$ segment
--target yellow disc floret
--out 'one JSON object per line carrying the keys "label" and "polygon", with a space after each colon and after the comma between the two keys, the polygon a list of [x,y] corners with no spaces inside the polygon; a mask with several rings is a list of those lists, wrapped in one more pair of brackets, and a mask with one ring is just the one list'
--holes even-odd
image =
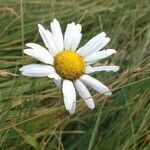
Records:
{"label": "yellow disc floret", "polygon": [[84,60],[81,56],[76,53],[75,52],[66,50],[66,51],[61,52],[56,55],[55,57],[54,64],[56,71],[62,78],[72,80],[72,81],[76,79],[82,75],[84,73],[85,69],[85,64]]}

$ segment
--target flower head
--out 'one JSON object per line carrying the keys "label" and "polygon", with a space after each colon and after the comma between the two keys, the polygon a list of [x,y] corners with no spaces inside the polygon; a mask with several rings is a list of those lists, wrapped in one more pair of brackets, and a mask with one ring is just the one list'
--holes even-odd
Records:
{"label": "flower head", "polygon": [[55,19],[50,23],[51,28],[51,32],[43,27],[42,25],[38,25],[40,34],[45,44],[46,48],[34,43],[27,43],[26,45],[28,48],[24,50],[24,53],[40,61],[45,64],[31,64],[24,66],[20,69],[23,75],[27,76],[36,77],[43,77],[47,76],[54,79],[54,81],[57,86],[62,88],[65,106],[68,111],[73,114],[75,112],[76,104],[76,90],[81,97],[82,97],[89,108],[93,109],[95,106],[93,99],[86,86],[87,85],[91,87],[98,92],[107,95],[111,95],[110,90],[102,83],[96,79],[88,75],[89,74],[98,71],[114,71],[114,72],[119,70],[119,66],[102,66],[92,67],[92,64],[100,60],[110,56],[117,52],[113,49],[109,49],[101,50],[110,40],[110,38],[105,36],[107,35],[104,32],[100,33],[87,42],[84,46],[78,49],[77,48],[80,42],[82,36],[81,31],[82,28],[80,24],[76,24],[73,22],[67,26],[64,36],[63,36],[59,22]]}

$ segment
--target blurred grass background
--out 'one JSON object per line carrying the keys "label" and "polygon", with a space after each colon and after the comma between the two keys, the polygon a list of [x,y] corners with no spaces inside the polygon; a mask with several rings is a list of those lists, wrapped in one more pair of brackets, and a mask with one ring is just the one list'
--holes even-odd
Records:
{"label": "blurred grass background", "polygon": [[[142,150],[146,150],[150,149],[150,94],[150,1],[148,0],[53,0],[0,0],[0,150],[56,150]],[[104,72],[92,74],[97,78],[108,86],[114,94],[110,97],[106,97],[90,89],[97,107],[93,110],[88,109],[82,99],[78,98],[78,104],[76,114],[71,116],[65,110],[60,90],[54,84],[49,78],[31,78],[21,76],[18,70],[21,66],[36,61],[27,56],[23,55],[22,51],[26,42],[36,42],[42,45],[43,44],[38,32],[37,24],[40,23],[49,29],[49,24],[53,18],[57,18],[60,22],[64,31],[67,24],[73,21],[77,23],[81,23],[83,27],[83,37],[80,46],[98,33],[104,31],[111,37],[111,41],[107,47],[116,49],[119,53],[103,62],[106,64],[112,64],[119,65],[121,69],[116,73],[106,73]]]}

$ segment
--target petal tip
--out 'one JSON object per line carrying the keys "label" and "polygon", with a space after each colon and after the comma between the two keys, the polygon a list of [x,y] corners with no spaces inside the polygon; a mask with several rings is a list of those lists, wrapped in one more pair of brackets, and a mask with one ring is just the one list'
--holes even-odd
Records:
{"label": "petal tip", "polygon": [[94,105],[89,108],[93,110],[95,107],[95,105]]}
{"label": "petal tip", "polygon": [[118,66],[116,66],[116,70],[114,71],[117,71],[121,68]]}
{"label": "petal tip", "polygon": [[29,45],[31,44],[27,43],[26,42],[25,46],[30,47]]}
{"label": "petal tip", "polygon": [[26,43],[25,46],[28,47],[32,48],[32,45],[36,43]]}
{"label": "petal tip", "polygon": [[114,49],[112,49],[112,51],[114,54],[118,52]]}
{"label": "petal tip", "polygon": [[105,32],[101,32],[101,33],[105,38],[106,34]]}
{"label": "petal tip", "polygon": [[57,22],[59,21],[55,18],[54,17],[53,22]]}
{"label": "petal tip", "polygon": [[23,52],[27,55],[28,55],[29,49],[24,49]]}
{"label": "petal tip", "polygon": [[111,91],[108,91],[104,93],[106,96],[111,96],[112,95]]}
{"label": "petal tip", "polygon": [[22,67],[23,68],[22,66],[19,70],[21,73],[23,71]]}
{"label": "petal tip", "polygon": [[70,115],[74,115],[76,113],[74,112],[76,111],[68,110],[70,114]]}
{"label": "petal tip", "polygon": [[106,37],[105,40],[106,38],[108,42],[111,40],[110,37]]}
{"label": "petal tip", "polygon": [[43,26],[40,24],[38,24],[38,27],[41,28]]}

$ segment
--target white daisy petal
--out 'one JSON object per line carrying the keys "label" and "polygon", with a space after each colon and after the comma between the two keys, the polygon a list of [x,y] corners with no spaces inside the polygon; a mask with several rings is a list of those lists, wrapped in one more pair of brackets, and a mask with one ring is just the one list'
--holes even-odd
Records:
{"label": "white daisy petal", "polygon": [[52,23],[51,21],[50,27],[51,25],[51,30],[54,37],[55,43],[58,50],[61,51],[64,49],[63,41],[63,37],[61,28],[59,23],[55,18]]}
{"label": "white daisy petal", "polygon": [[52,73],[56,71],[55,70],[54,67],[48,65],[36,64],[30,64],[25,66],[24,65],[21,69],[20,67],[20,71],[21,71],[23,75],[27,76],[36,77],[42,77],[47,76]]}
{"label": "white daisy petal", "polygon": [[75,24],[73,21],[72,23],[67,25],[66,30],[64,36],[64,46],[65,50],[70,50],[71,48],[72,36],[74,36],[73,33],[74,28]]}
{"label": "white daisy petal", "polygon": [[37,49],[46,50],[45,48],[38,44],[34,43],[27,43],[26,46],[29,47],[33,49]]}
{"label": "white daisy petal", "polygon": [[54,71],[55,72],[53,72],[47,76],[50,78],[52,78],[58,80],[60,76]]}
{"label": "white daisy petal", "polygon": [[80,77],[80,78],[83,82],[91,87],[98,92],[106,95],[111,95],[112,94],[108,88],[106,86],[96,79],[88,75],[85,75],[85,74]]}
{"label": "white daisy petal", "polygon": [[86,69],[85,73],[88,73],[86,74],[92,73],[98,71],[104,71],[111,72],[109,71],[117,72],[119,70],[119,66],[101,66],[95,67],[87,66]]}
{"label": "white daisy petal", "polygon": [[38,24],[39,32],[43,40],[43,41],[48,49],[50,49],[48,42],[47,36],[46,33],[46,29],[40,24]]}
{"label": "white daisy petal", "polygon": [[47,48],[49,48],[46,37],[46,31],[44,27],[40,24],[38,24],[39,32],[43,40],[43,41]]}
{"label": "white daisy petal", "polygon": [[[111,38],[107,37],[105,38],[100,42],[102,43],[98,42],[97,43],[97,47],[93,48],[93,51],[99,51],[100,50],[107,45],[107,43],[111,40],[109,39]],[[91,52],[92,52],[92,51],[91,50]]]}
{"label": "white daisy petal", "polygon": [[45,29],[42,25],[38,24],[39,30],[39,32],[45,44],[49,51],[50,51],[51,55],[55,56],[59,51],[57,50],[54,40],[54,38],[51,32]]}
{"label": "white daisy petal", "polygon": [[82,34],[80,33],[76,33],[75,35],[74,33],[74,38],[72,39],[71,46],[71,50],[74,51],[76,50],[81,40],[82,36]]}
{"label": "white daisy petal", "polygon": [[104,32],[102,32],[98,34],[91,39],[85,44],[88,46],[90,46],[91,44],[91,46],[97,42],[99,40],[100,41],[106,37],[106,33]]}
{"label": "white daisy petal", "polygon": [[81,40],[82,34],[80,33],[82,29],[81,25],[79,24],[75,25],[75,24],[73,21],[72,23],[67,25],[66,30],[64,36],[64,44],[65,50],[69,50],[74,51],[76,50]]}
{"label": "white daisy petal", "polygon": [[46,34],[47,36],[48,42],[50,49],[49,48],[50,53],[54,56],[60,52],[57,47],[55,43],[53,34],[48,30],[46,30]]}
{"label": "white daisy petal", "polygon": [[93,67],[94,71],[104,71],[111,72],[109,71],[117,72],[119,70],[119,66],[99,66],[97,67]]}
{"label": "white daisy petal", "polygon": [[54,83],[58,86],[56,87],[61,87],[61,83],[62,79],[59,75],[59,77],[56,78],[58,79],[54,79]]}
{"label": "white daisy petal", "polygon": [[37,44],[29,43],[27,44],[25,44],[31,47],[32,45],[32,48],[35,48],[33,49],[26,49],[25,48],[24,53],[40,61],[44,63],[53,65],[54,61],[54,59],[52,55],[44,48]]}
{"label": "white daisy petal", "polygon": [[72,109],[73,105],[73,103],[76,99],[76,95],[74,86],[72,82],[73,81],[68,80],[64,80],[63,82],[62,89],[64,100],[65,105],[66,109],[70,111]]}
{"label": "white daisy petal", "polygon": [[80,33],[82,29],[81,25],[80,24],[76,24],[78,25],[75,25],[71,35],[72,35],[71,45],[71,49],[70,47],[71,51],[75,51],[77,48],[81,40],[82,34]]}
{"label": "white daisy petal", "polygon": [[95,107],[95,105],[90,93],[89,92],[85,85],[78,79],[75,81],[74,80],[74,84],[76,89],[81,97],[82,97],[89,108],[94,109]]}
{"label": "white daisy petal", "polygon": [[[92,54],[90,53],[96,52],[102,49],[110,40],[110,38],[106,37],[107,38],[102,39],[104,40],[98,41],[92,46],[91,45],[88,47],[86,48],[90,49],[89,53],[85,54],[88,55]],[[84,54],[84,56],[85,56],[85,55]]]}
{"label": "white daisy petal", "polygon": [[78,33],[79,31],[79,34],[82,30],[82,26],[80,24],[76,24],[76,29]]}
{"label": "white daisy petal", "polygon": [[93,52],[97,51],[101,49],[107,44],[110,39],[107,37],[105,39],[106,34],[103,32],[97,35],[87,42],[84,46],[77,50],[77,54],[78,52],[81,56],[85,56],[90,53]]}
{"label": "white daisy petal", "polygon": [[86,65],[85,72],[87,74],[94,72],[93,70],[93,66],[92,68],[89,64],[87,67]]}
{"label": "white daisy petal", "polygon": [[106,58],[110,56],[111,56],[111,55],[116,53],[116,50],[112,49],[105,49],[107,50],[97,51],[99,52],[94,52],[84,57],[84,58],[87,63],[88,64],[92,64],[99,60]]}
{"label": "white daisy petal", "polygon": [[73,105],[71,109],[72,110],[69,110],[70,115],[71,114],[74,114],[75,113],[76,105],[76,99],[73,103]]}

